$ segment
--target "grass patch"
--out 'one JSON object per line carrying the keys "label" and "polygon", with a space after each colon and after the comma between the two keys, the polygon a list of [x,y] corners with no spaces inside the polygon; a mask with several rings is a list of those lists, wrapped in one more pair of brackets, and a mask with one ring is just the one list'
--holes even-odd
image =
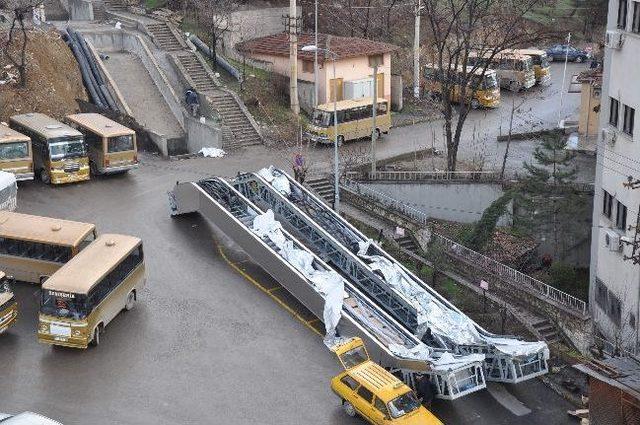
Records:
{"label": "grass patch", "polygon": [[145,7],[152,10],[166,6],[167,2],[167,0],[145,0]]}

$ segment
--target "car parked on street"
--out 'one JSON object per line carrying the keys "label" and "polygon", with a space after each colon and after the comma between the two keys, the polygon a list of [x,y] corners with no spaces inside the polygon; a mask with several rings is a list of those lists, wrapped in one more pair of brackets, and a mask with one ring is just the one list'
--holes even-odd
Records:
{"label": "car parked on street", "polygon": [[24,412],[17,415],[11,415],[3,413],[0,413],[0,424],[5,425],[63,425],[61,423],[33,412]]}
{"label": "car parked on street", "polygon": [[587,51],[563,44],[559,44],[552,46],[546,50],[547,55],[551,61],[564,61],[566,56],[568,61],[580,63],[585,61],[590,58],[590,54]]}

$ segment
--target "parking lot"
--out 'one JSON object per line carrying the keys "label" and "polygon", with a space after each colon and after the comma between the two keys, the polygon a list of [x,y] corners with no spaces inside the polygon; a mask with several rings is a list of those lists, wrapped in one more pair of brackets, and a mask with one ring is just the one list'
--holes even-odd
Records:
{"label": "parking lot", "polygon": [[[149,282],[133,311],[119,315],[106,330],[99,347],[81,351],[37,344],[36,335],[38,286],[16,284],[16,294],[22,311],[18,324],[0,338],[0,358],[4,367],[0,388],[0,410],[14,413],[31,409],[58,419],[67,424],[359,424],[363,421],[347,418],[327,384],[340,368],[320,337],[257,286],[273,287],[275,282],[197,214],[174,219],[169,217],[166,194],[177,180],[193,180],[210,173],[230,177],[240,170],[256,169],[272,160],[277,165],[286,167],[278,153],[257,147],[218,159],[194,159],[182,161],[166,161],[144,154],[142,167],[128,175],[94,179],[88,183],[62,187],[47,187],[38,182],[20,184],[18,211],[97,223],[99,232],[122,232],[143,238]],[[518,423],[525,417],[528,423],[565,423],[568,404],[538,380],[513,387],[498,386],[455,402],[436,402],[435,411],[448,424]],[[264,162],[247,161],[248,153]],[[246,271],[249,281],[237,271]]]}

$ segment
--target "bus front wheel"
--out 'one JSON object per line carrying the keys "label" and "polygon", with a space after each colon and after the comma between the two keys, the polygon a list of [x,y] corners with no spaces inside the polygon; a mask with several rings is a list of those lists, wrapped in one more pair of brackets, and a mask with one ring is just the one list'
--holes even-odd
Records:
{"label": "bus front wheel", "polygon": [[40,178],[42,182],[46,184],[50,184],[51,182],[51,180],[49,174],[45,169],[41,169],[40,172]]}
{"label": "bus front wheel", "polygon": [[94,330],[93,335],[92,341],[90,342],[91,346],[95,347],[99,346],[100,342],[100,338],[101,328],[99,324]]}
{"label": "bus front wheel", "polygon": [[479,103],[478,99],[473,98],[471,101],[471,108],[475,110],[479,109],[480,107],[480,101]]}
{"label": "bus front wheel", "polygon": [[125,310],[128,311],[132,310],[135,304],[135,292],[133,291],[131,291],[128,296],[127,299],[125,306]]}
{"label": "bus front wheel", "polygon": [[337,138],[337,140],[338,146],[342,146],[344,142],[344,136],[340,135]]}
{"label": "bus front wheel", "polygon": [[380,140],[381,138],[382,133],[381,133],[380,129],[376,128],[375,133],[375,137],[376,141]]}

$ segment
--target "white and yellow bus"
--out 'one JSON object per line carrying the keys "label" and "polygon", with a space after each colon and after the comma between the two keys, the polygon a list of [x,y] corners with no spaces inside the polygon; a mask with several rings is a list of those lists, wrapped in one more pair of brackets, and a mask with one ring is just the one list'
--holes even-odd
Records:
{"label": "white and yellow bus", "polygon": [[496,71],[500,86],[514,92],[528,89],[534,86],[536,81],[532,58],[530,56],[508,51],[504,51],[497,54],[492,57],[489,55],[482,55],[475,52],[471,52],[468,59],[470,65],[481,67],[487,67]]}
{"label": "white and yellow bus", "polygon": [[0,270],[19,281],[37,283],[50,276],[96,238],[96,226],[92,224],[24,214],[7,211],[0,211]]}
{"label": "white and yellow bus", "polygon": [[99,174],[107,174],[122,173],[138,167],[136,135],[135,131],[97,113],[80,113],[66,116],[67,123],[82,133],[88,150],[91,171],[94,175]]}
{"label": "white and yellow bus", "polygon": [[[339,145],[346,141],[359,139],[371,136],[373,132],[372,103],[372,98],[363,98],[355,100],[344,100],[336,102],[335,107],[337,111],[338,125],[338,135],[337,139]],[[334,120],[334,102],[319,105],[315,108],[307,137],[314,143],[333,143],[335,139]],[[391,127],[391,114],[388,101],[382,97],[377,100],[376,119],[376,139],[379,140],[382,134],[387,134]]]}
{"label": "white and yellow bus", "polygon": [[[484,108],[497,108],[500,104],[500,90],[498,86],[497,74],[494,70],[488,69],[484,71],[480,68],[466,67],[466,75],[464,75],[465,68],[461,66],[451,70],[442,72],[436,64],[426,64],[424,74],[425,79],[424,88],[425,92],[434,99],[438,99],[445,95],[444,90],[448,87],[450,92],[449,97],[452,102],[469,104],[473,109]],[[445,79],[454,80],[448,84],[442,84]],[[463,81],[467,81],[466,88],[463,87]]]}
{"label": "white and yellow bus", "polygon": [[41,181],[47,184],[61,184],[84,181],[90,179],[89,162],[82,134],[76,130],[46,115],[39,113],[29,113],[10,117],[10,127],[30,137],[32,143],[34,164],[34,169]]}
{"label": "white and yellow bus", "polygon": [[146,280],[142,241],[137,237],[113,234],[103,234],[43,283],[38,332],[38,340],[42,343],[78,348],[86,348],[90,345],[97,346],[100,342],[100,336],[106,326],[123,310],[132,310]]}
{"label": "white and yellow bus", "polygon": [[0,171],[9,172],[14,174],[17,181],[32,180],[34,179],[31,139],[27,136],[12,129],[4,124],[0,124]]}
{"label": "white and yellow bus", "polygon": [[17,321],[18,313],[18,307],[17,302],[9,284],[8,279],[5,274],[6,273],[0,271],[0,334],[3,333]]}
{"label": "white and yellow bus", "polygon": [[547,85],[551,83],[551,79],[550,62],[548,57],[546,51],[538,49],[514,49],[513,52],[517,54],[524,55],[531,57],[536,80],[536,84],[543,85]]}

